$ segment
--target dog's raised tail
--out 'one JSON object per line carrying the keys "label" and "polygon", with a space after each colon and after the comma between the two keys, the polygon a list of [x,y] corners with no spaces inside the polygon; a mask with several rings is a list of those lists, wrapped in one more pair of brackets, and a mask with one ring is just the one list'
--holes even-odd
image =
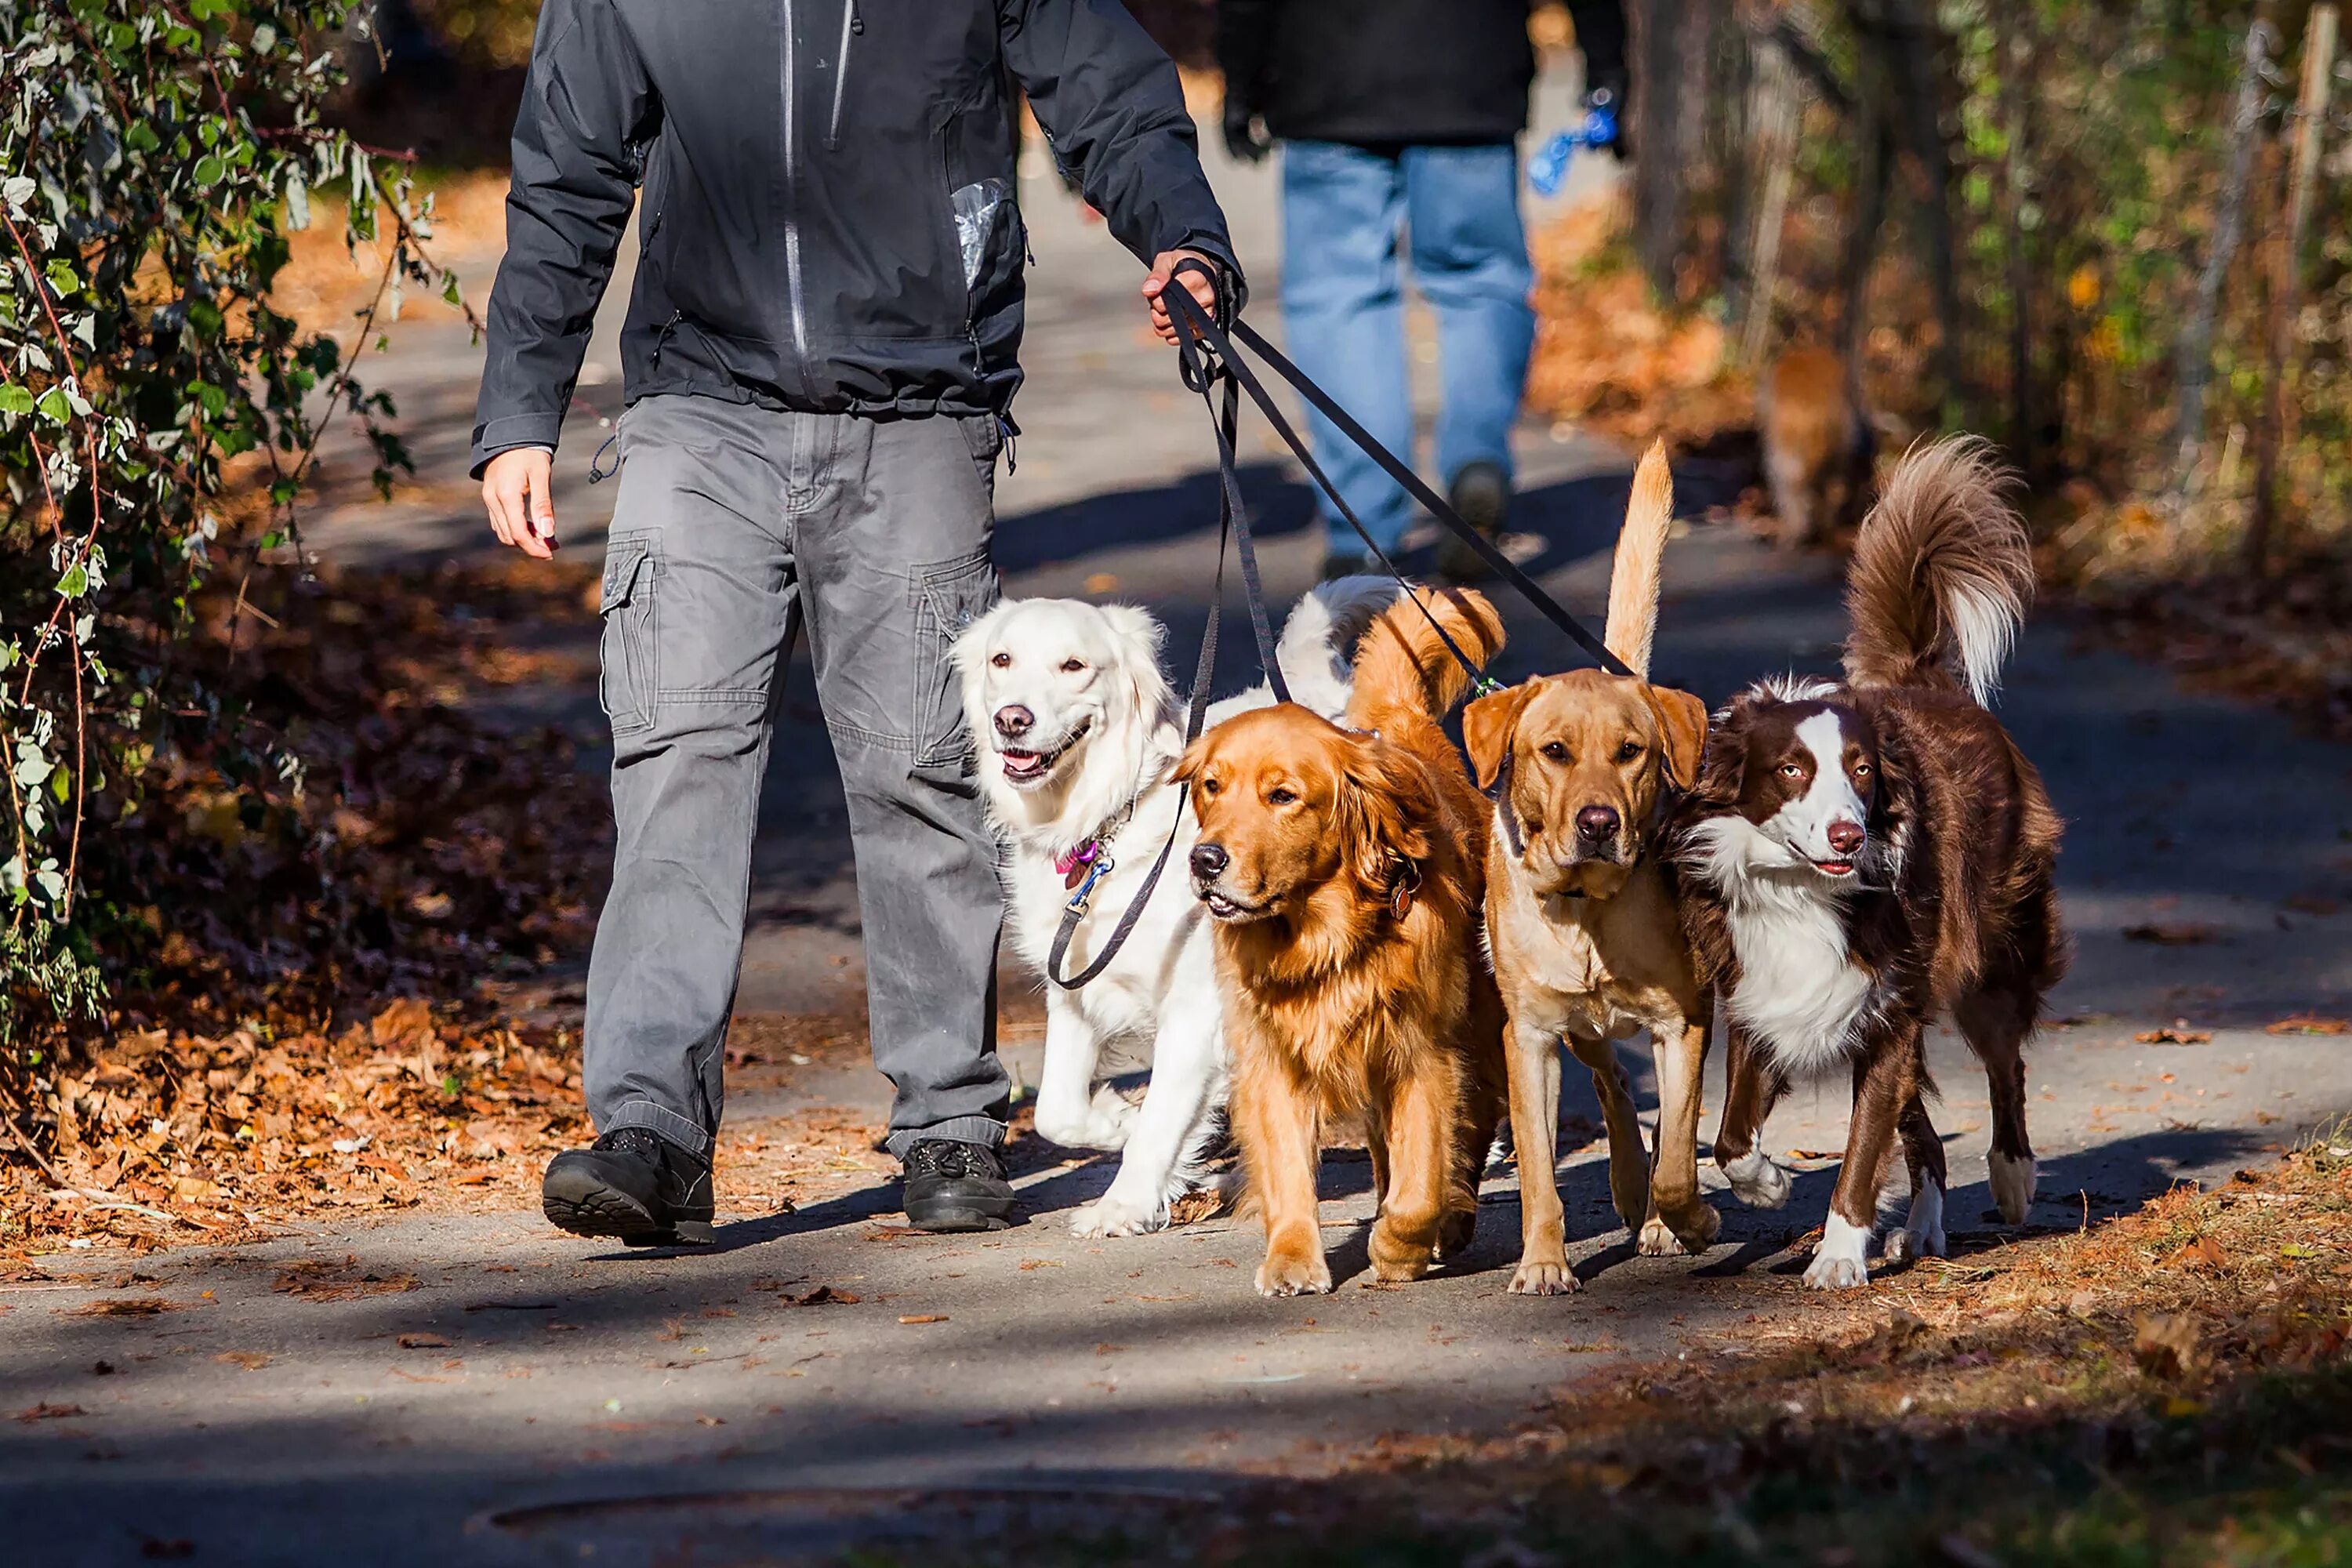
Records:
{"label": "dog's raised tail", "polygon": [[1285,620],[1276,653],[1294,700],[1335,722],[1344,715],[1351,691],[1355,654],[1363,634],[1381,610],[1397,602],[1401,592],[1395,578],[1356,574],[1319,584],[1298,601]]}
{"label": "dog's raised tail", "polygon": [[1474,678],[1436,633],[1439,626],[1464,655],[1482,670],[1504,647],[1506,633],[1499,615],[1485,596],[1473,589],[1414,587],[1376,616],[1358,647],[1348,722],[1356,728],[1381,731],[1407,719],[1439,720],[1468,693]]}
{"label": "dog's raised tail", "polygon": [[1937,687],[1965,691],[1979,704],[1990,702],[2032,593],[2034,578],[2029,533],[2008,497],[2011,479],[1980,438],[1956,436],[1912,450],[1895,468],[1858,534],[1849,574],[1847,605],[1851,625],[1844,659],[1848,679],[1859,687]]}
{"label": "dog's raised tail", "polygon": [[1643,679],[1648,676],[1660,599],[1662,560],[1673,518],[1673,484],[1663,441],[1654,443],[1637,468],[1624,521],[1615,548],[1603,640],[1608,649]]}

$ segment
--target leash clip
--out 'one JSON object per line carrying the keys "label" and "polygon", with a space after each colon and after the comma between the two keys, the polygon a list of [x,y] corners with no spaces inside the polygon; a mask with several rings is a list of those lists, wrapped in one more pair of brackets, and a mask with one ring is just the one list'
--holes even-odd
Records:
{"label": "leash clip", "polygon": [[1106,852],[1098,852],[1086,863],[1085,873],[1075,892],[1066,904],[1066,913],[1084,919],[1089,913],[1091,895],[1097,884],[1115,868],[1115,860]]}

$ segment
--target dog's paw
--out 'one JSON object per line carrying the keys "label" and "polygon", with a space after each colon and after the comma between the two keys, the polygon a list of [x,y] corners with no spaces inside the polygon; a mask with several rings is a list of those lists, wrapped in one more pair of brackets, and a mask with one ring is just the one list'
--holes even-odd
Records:
{"label": "dog's paw", "polygon": [[1261,1295],[1276,1298],[1329,1293],[1334,1288],[1327,1262],[1319,1256],[1308,1258],[1278,1258],[1269,1255],[1257,1270],[1255,1285]]}
{"label": "dog's paw", "polygon": [[1116,1237],[1142,1235],[1163,1228],[1168,1222],[1165,1212],[1157,1205],[1138,1205],[1108,1193],[1103,1197],[1078,1209],[1070,1221],[1071,1234],[1081,1238]]}
{"label": "dog's paw", "polygon": [[[1678,1246],[1675,1250],[1692,1256],[1703,1255],[1720,1235],[1722,1221],[1719,1213],[1710,1205],[1702,1202],[1694,1205],[1687,1212],[1661,1216],[1643,1227],[1644,1241],[1652,1226],[1664,1225]],[[1644,1247],[1644,1256],[1670,1256],[1668,1251],[1650,1252]]]}
{"label": "dog's paw", "polygon": [[1924,1184],[1915,1197],[1905,1226],[1885,1238],[1885,1258],[1890,1264],[1913,1263],[1923,1258],[1948,1256],[1948,1246],[1943,1222],[1944,1206],[1942,1190],[1929,1181]]}
{"label": "dog's paw", "polygon": [[1789,1200],[1793,1184],[1790,1172],[1760,1152],[1755,1151],[1723,1163],[1721,1168],[1736,1198],[1747,1208],[1768,1210],[1782,1208]]}
{"label": "dog's paw", "polygon": [[1864,1286],[1869,1282],[1866,1258],[1871,1230],[1850,1225],[1832,1211],[1825,1223],[1823,1238],[1804,1275],[1805,1284],[1815,1289],[1841,1289]]}
{"label": "dog's paw", "polygon": [[1636,1249],[1639,1256],[1649,1258],[1682,1256],[1686,1249],[1662,1218],[1651,1218],[1637,1228],[1636,1235]]}
{"label": "dog's paw", "polygon": [[1995,1152],[1989,1156],[1990,1182],[1995,1204],[2007,1225],[2021,1226],[2026,1222],[2035,1193],[2038,1176],[2036,1163],[2032,1158],[2010,1156]]}
{"label": "dog's paw", "polygon": [[1522,1259],[1507,1287],[1508,1294],[1532,1296],[1556,1296],[1572,1293],[1580,1288],[1580,1283],[1564,1258],[1540,1259]]}

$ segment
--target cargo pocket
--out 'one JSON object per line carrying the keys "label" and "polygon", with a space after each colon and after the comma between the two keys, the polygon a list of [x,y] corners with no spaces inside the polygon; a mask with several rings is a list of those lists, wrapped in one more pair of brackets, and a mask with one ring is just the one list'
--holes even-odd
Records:
{"label": "cargo pocket", "polygon": [[643,731],[652,726],[658,676],[656,658],[656,586],[660,563],[658,532],[642,531],[611,534],[601,591],[600,700],[616,738]]}
{"label": "cargo pocket", "polygon": [[953,765],[969,758],[972,744],[964,721],[959,683],[949,661],[949,650],[958,634],[995,603],[999,584],[992,563],[985,549],[954,561],[914,566],[917,668],[913,679],[914,707],[911,729],[919,768],[939,768]]}

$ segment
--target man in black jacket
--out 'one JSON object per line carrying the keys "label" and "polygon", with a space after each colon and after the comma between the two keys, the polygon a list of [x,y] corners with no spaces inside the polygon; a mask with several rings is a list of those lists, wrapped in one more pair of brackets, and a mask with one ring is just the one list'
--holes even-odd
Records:
{"label": "man in black jacket", "polygon": [[[1535,59],[1528,31],[1528,0],[1220,0],[1219,51],[1225,78],[1225,133],[1236,157],[1263,158],[1274,137],[1285,142],[1283,310],[1290,354],[1391,451],[1410,455],[1413,436],[1398,269],[1400,230],[1407,233],[1414,278],[1438,318],[1443,401],[1436,435],[1439,468],[1455,509],[1490,535],[1499,530],[1510,495],[1510,444],[1533,338],[1532,275],[1517,207],[1516,138],[1525,126]],[[1382,549],[1392,552],[1411,517],[1406,492],[1318,416],[1308,413],[1318,458]],[[1591,105],[1619,109],[1626,88],[1622,0],[1571,0]],[[1361,571],[1364,547],[1339,517],[1328,517],[1328,575]],[[1475,568],[1475,553],[1448,551],[1449,569]]]}
{"label": "man in black jacket", "polygon": [[[603,579],[603,697],[614,736],[615,871],[590,963],[583,1074],[598,1141],[554,1159],[542,1184],[546,1215],[564,1229],[640,1243],[710,1237],[710,1159],[779,665],[803,627],[849,804],[867,961],[873,1055],[897,1088],[888,1145],[904,1163],[906,1214],[925,1229],[980,1229],[1005,1223],[1013,1200],[999,1161],[1009,1086],[994,1053],[994,965],[1001,894],[946,648],[959,628],[992,601],[992,483],[1020,372],[1024,251],[1008,81],[1016,81],[1114,233],[1151,268],[1141,289],[1161,338],[1174,341],[1161,290],[1188,255],[1237,276],[1223,219],[1201,171],[1175,69],[1115,0],[777,0],[758,6],[653,0],[544,0],[515,137],[507,252],[493,292],[473,458],[499,539],[542,560],[554,549],[551,454],[633,203],[640,213],[640,254],[623,342],[622,479]],[[1189,272],[1181,283],[1206,306],[1213,287]]]}

